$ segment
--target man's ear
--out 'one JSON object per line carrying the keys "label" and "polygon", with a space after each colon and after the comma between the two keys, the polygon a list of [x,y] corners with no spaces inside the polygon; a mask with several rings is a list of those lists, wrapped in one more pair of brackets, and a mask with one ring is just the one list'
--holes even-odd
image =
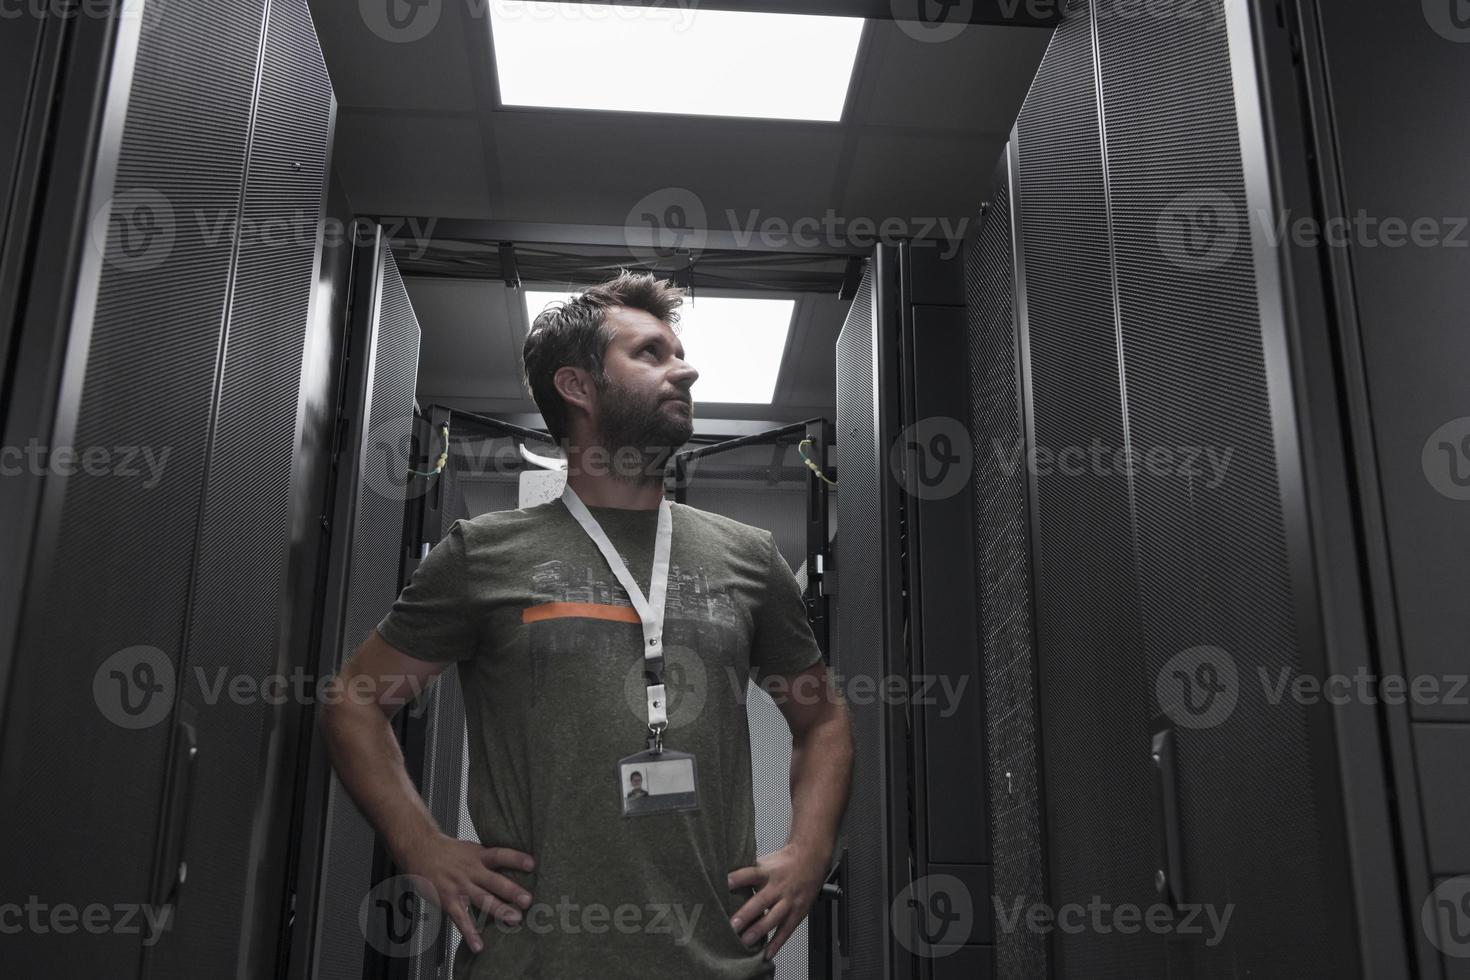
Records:
{"label": "man's ear", "polygon": [[577,406],[590,417],[595,409],[596,387],[591,375],[587,370],[572,366],[562,366],[553,374],[553,383],[558,392],[569,406]]}

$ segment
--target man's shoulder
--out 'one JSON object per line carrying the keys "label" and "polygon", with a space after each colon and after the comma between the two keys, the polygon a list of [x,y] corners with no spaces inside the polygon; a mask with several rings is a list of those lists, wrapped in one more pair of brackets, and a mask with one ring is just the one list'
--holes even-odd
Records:
{"label": "man's shoulder", "polygon": [[477,526],[497,526],[533,522],[551,517],[554,511],[563,506],[559,500],[553,500],[525,508],[487,511],[461,520]]}
{"label": "man's shoulder", "polygon": [[744,523],[724,515],[704,510],[688,505],[676,503],[672,505],[677,511],[687,515],[687,519],[712,534],[726,538],[749,547],[763,549],[766,536],[770,533],[762,528]]}
{"label": "man's shoulder", "polygon": [[533,532],[538,528],[555,519],[554,509],[561,506],[558,500],[526,508],[510,510],[496,510],[458,519],[455,524],[464,536],[467,544],[486,546],[513,539],[523,533]]}

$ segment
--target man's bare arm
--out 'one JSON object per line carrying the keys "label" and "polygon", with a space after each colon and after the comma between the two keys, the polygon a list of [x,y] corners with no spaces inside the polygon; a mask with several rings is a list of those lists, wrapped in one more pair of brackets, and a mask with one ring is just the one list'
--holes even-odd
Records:
{"label": "man's bare arm", "polygon": [[339,778],[364,815],[379,832],[394,858],[401,864],[405,844],[440,832],[406,771],[403,757],[390,723],[396,712],[440,673],[445,665],[416,660],[397,651],[374,630],[357,652],[327,684],[317,719],[332,763]]}
{"label": "man's bare arm", "polygon": [[512,903],[528,908],[531,898],[528,892],[494,868],[533,869],[532,856],[509,848],[481,846],[446,836],[438,827],[409,776],[390,722],[397,711],[424,690],[446,665],[417,660],[390,646],[375,629],[347,664],[327,683],[317,722],[333,766],[352,799],[380,835],[399,869],[426,878],[436,890],[433,898],[456,923],[474,951],[480,950],[479,934],[464,905],[468,902],[509,923],[519,922],[521,915]]}
{"label": "man's bare arm", "polygon": [[839,692],[832,686],[824,664],[819,663],[793,678],[788,694],[776,700],[792,732],[793,744],[790,767],[793,819],[788,841],[819,856],[824,863],[830,862],[836,835],[848,799],[854,751],[849,715]]}
{"label": "man's bare arm", "polygon": [[832,855],[838,828],[848,799],[854,750],[848,713],[841,697],[830,682],[824,663],[819,663],[788,679],[788,684],[771,692],[792,731],[791,777],[792,827],[784,848],[757,861],[755,867],[740,869],[730,875],[731,887],[756,886],[758,890],[731,919],[747,946],[775,930],[766,948],[766,958],[772,958],[806,916],[824,880]]}

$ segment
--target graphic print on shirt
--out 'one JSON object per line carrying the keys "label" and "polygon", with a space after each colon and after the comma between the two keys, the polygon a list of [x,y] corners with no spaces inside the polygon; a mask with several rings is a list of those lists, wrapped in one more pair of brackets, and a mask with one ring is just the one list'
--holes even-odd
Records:
{"label": "graphic print on shirt", "polygon": [[[647,708],[640,619],[628,595],[603,560],[594,565],[561,559],[550,559],[531,566],[531,604],[522,611],[539,709],[576,706],[583,691],[594,697],[594,686],[605,703],[608,691],[624,693],[618,708],[646,722]],[[711,683],[729,685],[743,698],[746,679],[743,667],[744,620],[726,587],[710,584],[703,567],[670,562],[663,628],[664,674],[670,732],[699,718]]]}

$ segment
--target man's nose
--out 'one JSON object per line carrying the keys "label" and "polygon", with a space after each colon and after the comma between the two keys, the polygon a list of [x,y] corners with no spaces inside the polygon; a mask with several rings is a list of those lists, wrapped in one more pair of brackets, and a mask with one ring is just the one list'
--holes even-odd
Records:
{"label": "man's nose", "polygon": [[673,384],[687,392],[699,376],[699,372],[687,362],[683,362],[680,367],[675,369],[671,379]]}

